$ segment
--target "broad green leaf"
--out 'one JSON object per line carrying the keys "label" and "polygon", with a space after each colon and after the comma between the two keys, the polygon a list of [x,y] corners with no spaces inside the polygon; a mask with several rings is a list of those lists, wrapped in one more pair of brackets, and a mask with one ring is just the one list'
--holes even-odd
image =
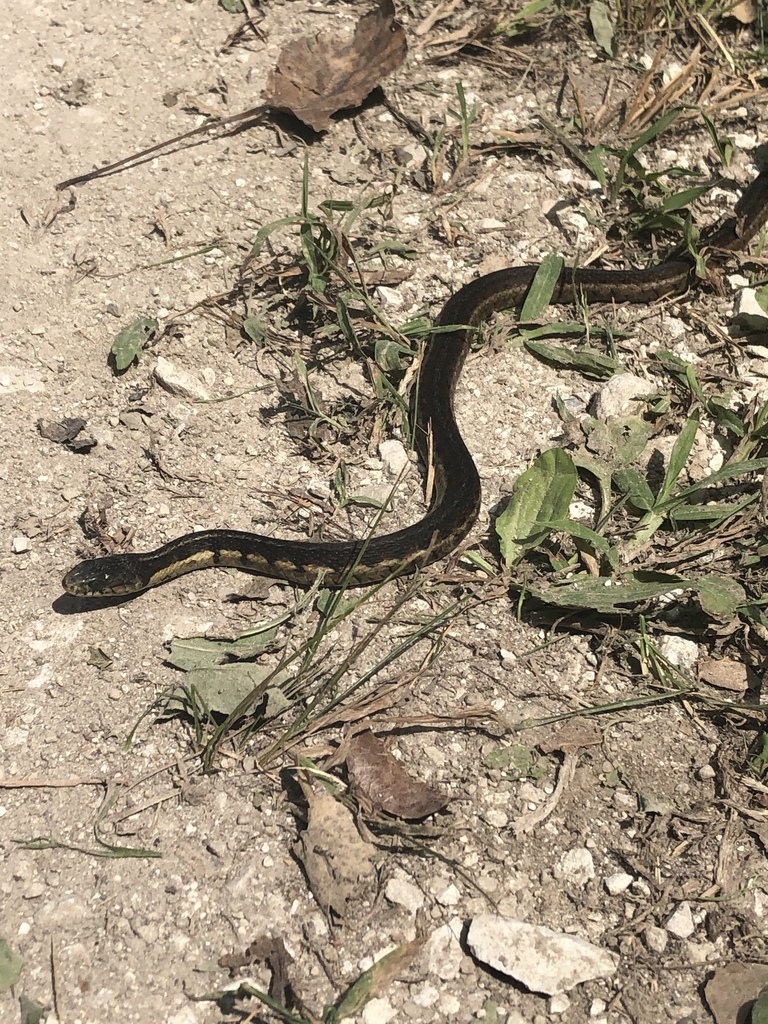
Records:
{"label": "broad green leaf", "polygon": [[159,327],[158,321],[151,317],[141,317],[120,331],[114,340],[111,349],[117,371],[122,372],[129,367],[134,360],[138,361],[144,348],[154,335]]}
{"label": "broad green leaf", "polygon": [[598,456],[608,464],[607,468],[613,467],[617,468],[630,465],[636,461],[645,449],[648,441],[653,436],[654,428],[652,424],[638,416],[628,416],[605,423],[591,418],[583,418],[582,428],[587,436],[587,447],[591,453]]}
{"label": "broad green leaf", "polygon": [[277,626],[256,634],[250,633],[236,640],[224,640],[201,637],[182,638],[172,641],[165,659],[169,664],[184,671],[189,671],[245,661],[256,657],[265,651],[274,641],[277,635]]}
{"label": "broad green leaf", "polygon": [[526,295],[520,314],[521,321],[532,321],[538,319],[551,302],[554,291],[560,277],[564,264],[562,257],[549,253],[541,262]]}
{"label": "broad green leaf", "polygon": [[535,461],[516,481],[512,498],[507,508],[496,520],[496,531],[499,537],[502,557],[507,566],[515,564],[530,550],[539,545],[551,531],[546,524],[554,520],[565,519],[577,484],[577,472],[571,457],[561,449],[555,448],[544,452]]}
{"label": "broad green leaf", "polygon": [[617,488],[626,495],[630,503],[636,508],[646,511],[650,510],[655,502],[655,497],[641,472],[633,467],[618,468],[613,474],[613,480]]}
{"label": "broad green leaf", "polygon": [[768,1024],[768,996],[762,995],[752,1004],[750,1019],[750,1024]]}
{"label": "broad green leaf", "polygon": [[20,1024],[39,1024],[45,1017],[50,1007],[38,1004],[23,994],[19,997],[20,1015]]}
{"label": "broad green leaf", "polygon": [[377,364],[384,372],[390,372],[399,370],[401,366],[401,358],[402,346],[393,340],[388,338],[378,338],[375,344],[374,353],[374,357]]}
{"label": "broad green leaf", "polygon": [[[228,665],[188,671],[185,681],[186,687],[197,695],[208,711],[222,715],[229,715],[247,698],[262,686],[267,678],[271,677],[269,685],[261,694],[262,712],[265,717],[274,717],[288,707],[289,703],[280,690],[280,685],[290,677],[288,671],[274,674],[274,670],[269,667],[240,662]],[[175,707],[180,700],[186,699],[177,691],[170,699]]]}
{"label": "broad green leaf", "polygon": [[728,621],[734,617],[746,600],[746,593],[743,587],[734,579],[728,576],[711,575],[697,578],[693,581],[702,609],[713,618],[723,621]]}
{"label": "broad green leaf", "polygon": [[268,332],[268,324],[265,318],[259,314],[252,314],[243,321],[242,328],[247,337],[256,344],[261,345],[265,342]]}
{"label": "broad green leaf", "polygon": [[602,520],[609,511],[611,504],[611,473],[609,467],[601,460],[594,458],[582,450],[573,454],[573,461],[577,468],[582,469],[596,478],[600,492],[600,507],[598,520]]}
{"label": "broad green leaf", "polygon": [[584,575],[562,584],[528,584],[529,593],[543,601],[562,608],[591,610],[599,614],[619,614],[641,609],[645,615],[649,615],[646,604],[654,599],[679,592],[691,592],[697,596],[703,612],[723,622],[731,620],[746,599],[743,589],[736,581],[724,576],[688,577],[676,574],[637,570],[612,579],[591,577]]}
{"label": "broad green leaf", "polygon": [[681,209],[690,205],[708,192],[711,186],[705,185],[703,186],[697,186],[666,196],[662,204],[662,208],[665,212],[669,212]]}
{"label": "broad green leaf", "polygon": [[592,0],[589,6],[590,23],[595,40],[607,55],[612,58],[615,54],[615,27],[612,16],[611,10],[605,0]]}
{"label": "broad green leaf", "polygon": [[660,349],[653,354],[653,358],[659,362],[665,370],[679,377],[685,377],[687,369],[691,364],[681,357],[674,353],[667,350]]}
{"label": "broad green leaf", "polygon": [[687,462],[694,443],[699,424],[699,414],[696,410],[689,418],[675,441],[670,457],[663,484],[658,497],[659,504],[666,501],[670,496],[675,485]]}
{"label": "broad green leaf", "polygon": [[4,938],[0,937],[0,993],[7,991],[18,982],[21,975],[24,962],[15,952],[11,946]]}
{"label": "broad green leaf", "polygon": [[557,366],[578,371],[589,377],[599,379],[606,379],[624,369],[620,361],[604,354],[596,349],[585,347],[575,350],[531,340],[526,337],[525,344],[527,349],[535,355]]}
{"label": "broad green leaf", "polygon": [[682,489],[663,503],[659,502],[656,507],[656,511],[668,511],[677,505],[685,502],[691,497],[718,484],[737,477],[755,472],[764,471],[768,466],[768,458],[759,458],[740,462],[728,463],[722,468],[699,481]]}
{"label": "broad green leaf", "polygon": [[610,544],[605,538],[584,524],[572,519],[551,520],[544,524],[551,532],[564,532],[577,539],[592,545],[597,550],[606,554],[610,553]]}

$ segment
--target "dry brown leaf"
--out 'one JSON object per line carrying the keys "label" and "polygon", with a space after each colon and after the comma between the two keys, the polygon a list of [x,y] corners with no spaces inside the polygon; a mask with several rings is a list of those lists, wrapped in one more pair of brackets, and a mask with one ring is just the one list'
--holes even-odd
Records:
{"label": "dry brown leaf", "polygon": [[320,785],[315,788],[304,773],[299,773],[298,780],[308,804],[308,825],[293,850],[304,866],[311,890],[318,904],[328,917],[344,917],[348,902],[370,887],[374,872],[375,848],[361,838],[349,810]]}
{"label": "dry brown leaf", "polygon": [[289,112],[318,132],[331,127],[331,115],[340,110],[360,105],[375,88],[403,62],[407,52],[406,34],[396,19],[392,0],[381,0],[377,8],[359,20],[352,39],[340,39],[336,34],[323,33],[310,40],[305,37],[294,39],[283,49],[276,68],[269,74],[264,95],[265,101],[272,108]]}
{"label": "dry brown leaf", "polygon": [[602,744],[602,733],[595,723],[585,718],[576,717],[568,721],[552,735],[538,744],[543,753],[547,754],[557,751],[568,753],[576,752],[580,748]]}
{"label": "dry brown leaf", "polygon": [[702,659],[699,665],[699,679],[715,687],[738,693],[743,693],[748,689],[749,683],[747,666],[743,663],[730,659]]}
{"label": "dry brown leaf", "polygon": [[742,0],[742,2],[737,3],[727,12],[727,16],[734,18],[743,24],[751,24],[756,20],[757,14],[753,0]]}
{"label": "dry brown leaf", "polygon": [[279,1003],[287,1006],[290,1001],[290,991],[289,968],[295,961],[286,948],[282,937],[260,935],[241,953],[225,954],[218,959],[218,966],[228,969],[230,977],[234,978],[242,970],[249,967],[254,963],[265,962],[272,973],[268,994]]}
{"label": "dry brown leaf", "polygon": [[420,820],[440,810],[447,805],[449,798],[439,791],[410,776],[388,750],[384,742],[376,738],[369,729],[354,736],[350,742],[346,760],[350,782],[372,807],[399,818],[409,820]]}

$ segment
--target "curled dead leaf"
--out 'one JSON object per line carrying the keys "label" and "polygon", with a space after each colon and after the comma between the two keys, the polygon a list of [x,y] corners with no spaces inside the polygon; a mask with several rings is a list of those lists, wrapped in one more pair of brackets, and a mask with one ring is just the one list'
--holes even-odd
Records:
{"label": "curled dead leaf", "polygon": [[393,0],[380,0],[379,6],[359,20],[351,39],[341,39],[334,33],[322,33],[311,39],[302,36],[289,42],[280,55],[277,66],[269,75],[264,95],[265,102],[272,108],[289,112],[318,132],[331,127],[331,115],[340,110],[360,105],[371,92],[402,63],[408,51],[404,29],[396,19]]}
{"label": "curled dead leaf", "polygon": [[346,761],[350,782],[374,809],[383,811],[395,817],[407,820],[420,820],[444,808],[450,800],[446,795],[409,775],[381,741],[368,729],[351,738]]}

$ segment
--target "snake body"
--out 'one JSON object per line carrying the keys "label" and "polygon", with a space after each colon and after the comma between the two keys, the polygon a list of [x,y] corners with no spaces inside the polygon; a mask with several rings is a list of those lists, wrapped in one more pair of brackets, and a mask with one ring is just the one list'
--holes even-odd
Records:
{"label": "snake body", "polygon": [[[468,533],[480,512],[481,487],[477,469],[460,433],[453,410],[454,392],[477,326],[494,312],[520,306],[538,268],[534,266],[517,266],[486,275],[463,286],[446,303],[424,349],[415,400],[415,439],[421,459],[435,470],[431,507],[423,518],[407,528],[361,541],[335,542],[300,542],[229,529],[206,530],[181,536],[150,552],[116,554],[80,562],[65,575],[62,587],[72,595],[89,598],[122,596],[140,592],[195,570],[217,566],[232,567],[302,585],[311,584],[322,574],[324,586],[363,585],[406,573],[450,554]],[[590,302],[623,302],[644,303],[686,291],[694,277],[694,261],[687,254],[647,269],[610,271],[593,268],[563,268],[550,302],[571,303],[580,295]],[[735,206],[735,216],[704,235],[701,243],[713,249],[741,250],[768,218],[768,170],[755,179]]]}

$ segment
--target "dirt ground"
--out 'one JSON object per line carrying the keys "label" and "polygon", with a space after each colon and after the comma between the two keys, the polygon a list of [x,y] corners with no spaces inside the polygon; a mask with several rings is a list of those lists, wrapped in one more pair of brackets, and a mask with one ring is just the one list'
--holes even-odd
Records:
{"label": "dirt ground", "polygon": [[[111,1020],[203,1024],[269,1013],[253,1000],[233,1012],[191,998],[232,983],[218,961],[266,933],[283,940],[292,957],[290,984],[317,1017],[381,954],[421,933],[427,944],[359,1016],[369,1024],[396,1021],[709,1021],[703,987],[718,965],[766,962],[766,864],[762,844],[723,796],[718,754],[731,726],[676,702],[600,718],[600,744],[583,749],[567,782],[559,754],[542,760],[543,775],[520,780],[488,759],[501,745],[543,743],[556,728],[513,734],[504,725],[633,696],[639,680],[602,655],[588,638],[518,620],[514,595],[475,572],[463,590],[453,569],[438,566],[420,592],[409,596],[357,667],[367,669],[408,627],[471,591],[477,599],[443,632],[437,657],[419,671],[431,645],[426,640],[369,683],[370,694],[406,679],[377,721],[409,772],[452,797],[424,839],[386,838],[370,887],[332,924],[308,886],[295,845],[303,819],[289,778],[292,755],[261,772],[256,761],[275,732],[229,748],[202,775],[190,721],[144,719],[129,746],[128,734],[156,697],[181,681],[163,646],[174,637],[233,636],[296,605],[295,588],[216,569],[189,575],[122,604],[97,608],[62,595],[61,577],[79,558],[102,550],[83,535],[83,513],[142,551],[196,528],[226,526],[301,538],[325,519],[328,537],[365,532],[360,512],[332,511],[328,488],[339,457],[350,463],[353,491],[380,498],[393,484],[387,463],[366,436],[336,441],[315,457],[286,430],[277,384],[290,376],[291,345],[309,359],[308,341],[285,322],[261,348],[192,306],[231,287],[260,226],[299,211],[304,157],[308,153],[310,203],[384,193],[392,202],[356,225],[365,242],[391,238],[419,250],[405,280],[377,297],[395,323],[437,311],[451,292],[481,271],[539,260],[548,252],[588,255],[606,240],[581,210],[598,208],[599,187],[554,145],[487,152],[448,194],[425,188],[421,145],[378,99],[314,137],[266,122],[57,194],[54,184],[203,123],[188,105],[231,114],[254,106],[284,44],[301,32],[350,31],[366,5],[288,0],[265,5],[261,31],[223,48],[238,20],[213,3],[44,1],[21,8],[6,2],[0,56],[3,71],[0,290],[0,935],[25,962],[19,984],[0,996],[0,1022],[19,1020],[19,995],[51,1008],[68,1024]],[[423,26],[432,5],[412,3],[402,12],[411,53],[385,86],[395,105],[433,132],[457,104],[456,83],[479,108],[472,143],[533,131],[538,110],[554,120],[575,115],[562,73],[566,63],[594,110],[610,77],[615,96],[638,85],[642,62],[604,59],[580,22],[505,51],[504,60],[481,48],[436,61],[432,42],[474,13],[459,3],[453,21]],[[469,360],[457,396],[458,419],[483,481],[483,510],[471,540],[480,544],[519,473],[563,432],[552,402],[557,393],[584,409],[595,383],[544,364],[501,341]],[[462,933],[467,921],[491,912],[578,935],[619,956],[616,973],[575,987],[565,1000],[533,994],[471,956]],[[717,220],[756,173],[756,149],[768,129],[764,101],[714,113],[719,131],[736,140],[728,185],[695,210],[702,222]],[[647,348],[706,349],[710,338],[675,304],[613,312],[616,324],[631,328],[626,358],[641,375]],[[123,375],[115,375],[107,357],[116,332],[141,315],[176,324]],[[659,163],[712,167],[710,137],[696,120],[652,150]],[[332,638],[336,662],[407,585],[396,581],[342,624]],[[312,374],[319,396],[371,393],[359,359],[350,356]],[[73,452],[41,434],[39,423],[80,416],[95,446]],[[192,375],[209,402],[168,392],[153,375],[159,357]],[[396,498],[398,526],[418,517],[423,489],[415,466]],[[732,299],[687,298],[720,328],[727,325]],[[161,854],[117,859],[97,855],[96,824],[105,843]],[[512,826],[553,797],[558,805],[525,835]],[[675,935],[665,925],[680,907],[691,907],[691,934]],[[310,740],[321,757],[341,737],[338,727]],[[257,963],[239,971],[266,991],[270,972]],[[296,616],[297,636],[314,623],[312,608]],[[63,848],[25,849],[36,836],[60,842]],[[274,252],[297,243],[289,233],[272,238]],[[630,881],[613,893],[606,881],[624,873]],[[664,61],[684,63],[689,54],[672,48]],[[736,45],[755,42],[747,25]],[[259,597],[233,604],[232,591]]]}

